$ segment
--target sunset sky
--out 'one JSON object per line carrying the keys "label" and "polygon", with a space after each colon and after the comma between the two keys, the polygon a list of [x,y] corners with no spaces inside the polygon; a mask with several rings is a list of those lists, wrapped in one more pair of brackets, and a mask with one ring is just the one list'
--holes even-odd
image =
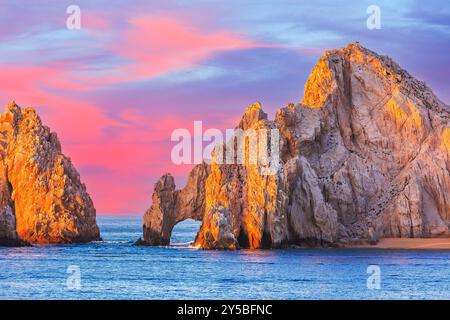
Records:
{"label": "sunset sky", "polygon": [[[261,101],[265,110],[273,117],[274,111],[290,102],[300,102],[303,92],[303,84],[323,50],[341,47],[355,40],[376,52],[389,55],[417,78],[426,82],[444,102],[450,103],[450,8],[441,1],[356,1],[352,4],[347,1],[160,1],[0,0],[0,102],[3,107],[11,100],[22,106],[35,106],[46,124],[58,133],[65,154],[70,157],[82,176],[99,214],[142,214],[150,205],[153,184],[164,172],[172,172],[181,188],[191,166],[174,166],[170,158],[172,130],[179,128],[193,129],[193,120],[202,120],[205,128],[234,128],[245,107],[255,101]],[[67,8],[71,3],[81,7],[81,30],[66,29]],[[370,30],[366,28],[367,6],[377,4],[381,10],[381,30]]]}

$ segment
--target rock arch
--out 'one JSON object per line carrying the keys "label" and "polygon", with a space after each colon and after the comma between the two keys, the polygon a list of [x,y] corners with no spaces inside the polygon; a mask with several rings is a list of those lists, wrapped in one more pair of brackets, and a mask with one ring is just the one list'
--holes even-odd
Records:
{"label": "rock arch", "polygon": [[187,185],[182,190],[176,190],[175,182],[173,176],[168,173],[164,175],[157,181],[152,198],[153,203],[149,210],[145,213],[143,223],[143,240],[138,240],[137,244],[152,245],[169,245],[172,232],[175,225],[187,219],[192,219],[198,221],[202,221],[204,213],[205,200],[205,196],[204,192],[200,192],[204,187],[209,168],[204,164],[196,166],[192,171],[188,179]]}

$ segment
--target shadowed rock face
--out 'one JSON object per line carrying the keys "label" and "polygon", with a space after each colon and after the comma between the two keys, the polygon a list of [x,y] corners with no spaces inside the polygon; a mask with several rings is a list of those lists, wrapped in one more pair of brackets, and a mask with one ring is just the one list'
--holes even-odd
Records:
{"label": "shadowed rock face", "polygon": [[71,163],[70,159],[62,155],[60,144],[55,133],[50,131],[48,127],[44,126],[33,108],[22,109],[13,102],[0,117],[0,245],[30,243],[61,243],[86,242],[100,239],[99,230],[96,224],[96,213],[93,204],[79,175]]}
{"label": "shadowed rock face", "polygon": [[262,167],[246,163],[238,165],[201,164],[195,167],[185,188],[176,191],[173,179],[168,173],[156,184],[152,206],[144,215],[144,244],[151,245],[169,244],[172,227],[179,221],[189,218],[203,221],[194,244],[199,248],[218,249],[281,247],[292,244],[332,245],[366,241],[371,242],[383,237],[428,237],[449,236],[450,216],[450,148],[449,107],[440,101],[424,83],[417,80],[388,57],[379,55],[355,43],[342,49],[327,51],[314,68],[306,84],[302,105],[289,105],[277,111],[274,122],[269,120],[258,103],[247,109],[238,127],[244,129],[258,129],[277,128],[280,132],[280,168],[276,175],[266,176],[261,174]]}

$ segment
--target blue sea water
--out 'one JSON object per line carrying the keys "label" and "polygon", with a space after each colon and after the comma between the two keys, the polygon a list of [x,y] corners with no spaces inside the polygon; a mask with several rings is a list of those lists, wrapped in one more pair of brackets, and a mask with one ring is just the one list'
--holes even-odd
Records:
{"label": "blue sea water", "polygon": [[[187,244],[194,239],[199,224],[193,221],[186,221],[176,226],[172,238],[173,245],[166,247],[133,247],[133,242],[141,236],[141,217],[109,217],[99,216],[98,221],[104,242],[74,245],[50,245],[19,248],[0,248],[0,299],[450,299],[450,251],[377,250],[373,249],[312,249],[216,251],[204,251],[191,248]],[[368,265],[377,265],[380,271],[380,289],[368,289]],[[74,265],[81,272],[72,274]],[[73,285],[74,274],[77,285]]]}

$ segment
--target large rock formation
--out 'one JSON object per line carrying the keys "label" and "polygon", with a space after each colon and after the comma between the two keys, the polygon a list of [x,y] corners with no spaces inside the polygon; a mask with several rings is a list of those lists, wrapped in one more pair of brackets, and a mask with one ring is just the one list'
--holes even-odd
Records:
{"label": "large rock formation", "polygon": [[149,245],[168,244],[173,226],[187,217],[203,221],[194,244],[200,248],[215,249],[281,247],[292,244],[325,245],[340,245],[363,241],[372,242],[383,237],[427,237],[450,236],[450,159],[450,108],[440,101],[424,83],[415,79],[388,57],[379,55],[355,43],[341,49],[328,51],[320,59],[306,83],[303,101],[298,105],[290,105],[278,111],[274,121],[269,121],[258,103],[247,109],[238,128],[255,130],[275,128],[280,131],[280,168],[274,176],[260,173],[264,166],[251,164],[221,164],[217,163],[197,165],[191,173],[187,187],[176,191],[173,178],[166,173],[156,185],[152,206],[144,216],[144,239],[140,242]]}
{"label": "large rock formation", "polygon": [[33,243],[61,243],[86,242],[100,239],[99,230],[96,224],[96,211],[83,183],[70,160],[61,153],[61,147],[56,134],[43,125],[39,117],[34,110],[30,108],[23,109],[12,102],[0,117],[0,245],[19,244],[26,242]]}

